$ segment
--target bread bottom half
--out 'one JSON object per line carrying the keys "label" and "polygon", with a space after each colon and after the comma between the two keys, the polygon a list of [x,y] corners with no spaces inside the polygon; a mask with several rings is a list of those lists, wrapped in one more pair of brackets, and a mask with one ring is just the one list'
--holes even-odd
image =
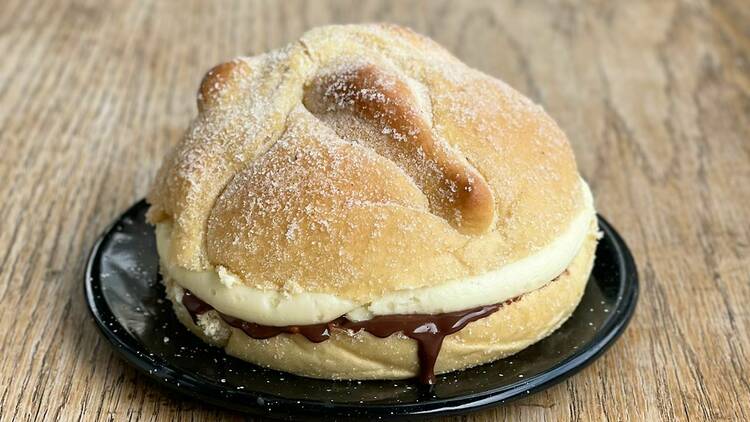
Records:
{"label": "bread bottom half", "polygon": [[[299,334],[283,334],[264,340],[253,339],[240,330],[227,325],[214,310],[198,316],[198,324],[194,323],[186,309],[177,298],[181,296],[181,289],[170,279],[169,274],[164,274],[164,282],[177,317],[188,329],[208,343],[225,349],[227,354],[258,365],[303,376],[326,379],[403,379],[417,376],[419,369],[416,341],[398,333],[386,338],[379,338],[363,331],[355,333],[341,329],[333,329],[329,339],[316,344]],[[435,373],[439,374],[476,366],[512,355],[548,336],[568,319],[580,301],[592,269],[597,241],[594,225],[580,251],[567,269],[560,277],[541,288],[523,295],[518,301],[503,306],[496,312],[487,317],[470,323],[463,329],[445,338],[435,366]]]}

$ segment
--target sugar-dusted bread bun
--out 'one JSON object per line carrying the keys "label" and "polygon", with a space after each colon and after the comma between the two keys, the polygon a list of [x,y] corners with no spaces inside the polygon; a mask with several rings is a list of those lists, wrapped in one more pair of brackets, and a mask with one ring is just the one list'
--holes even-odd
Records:
{"label": "sugar-dusted bread bun", "polygon": [[[175,297],[179,290],[170,279],[167,291],[178,317],[191,331],[211,344],[224,348],[229,355],[270,368],[316,378],[341,379],[402,379],[417,376],[420,368],[415,341],[400,334],[382,339],[363,331],[356,333],[335,329],[330,339],[320,343],[313,343],[299,335],[284,334],[265,340],[252,339],[239,330],[229,326],[213,312],[199,319],[200,326],[194,324],[184,307]],[[592,230],[583,247],[570,266],[558,279],[541,288],[524,295],[517,301],[503,307],[496,313],[472,323],[462,330],[445,338],[435,366],[435,373],[440,374],[489,362],[511,355],[544,338],[565,322],[579,303],[591,271],[596,243],[596,233]]]}
{"label": "sugar-dusted bread bun", "polygon": [[[569,142],[554,121],[538,106],[502,82],[464,65],[436,43],[407,29],[390,25],[352,25],[315,28],[287,47],[263,55],[239,58],[215,67],[203,78],[198,95],[198,114],[183,140],[165,161],[148,196],[150,221],[156,225],[163,273],[178,316],[193,331],[244,360],[299,374],[325,378],[401,378],[414,375],[419,364],[415,341],[397,333],[384,339],[335,327],[326,341],[315,343],[298,334],[281,334],[261,341],[227,325],[217,312],[252,323],[275,327],[325,323],[342,317],[355,322],[392,314],[437,315],[522,298],[446,337],[435,371],[443,372],[483,363],[511,354],[547,335],[568,317],[581,297],[593,260],[597,231],[591,194],[580,178]],[[185,288],[215,309],[198,317],[189,315],[181,303]]]}

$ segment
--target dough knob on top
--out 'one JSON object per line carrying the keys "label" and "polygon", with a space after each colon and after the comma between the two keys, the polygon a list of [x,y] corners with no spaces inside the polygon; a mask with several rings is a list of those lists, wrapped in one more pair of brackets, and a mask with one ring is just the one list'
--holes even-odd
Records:
{"label": "dough knob on top", "polygon": [[378,65],[353,61],[320,73],[306,88],[304,104],[311,112],[330,125],[342,138],[355,140],[368,146],[400,165],[428,198],[431,211],[447,220],[462,233],[471,234],[482,233],[491,229],[495,219],[494,199],[490,187],[480,173],[457,152],[435,134],[420,107],[417,97],[407,82],[396,74]]}

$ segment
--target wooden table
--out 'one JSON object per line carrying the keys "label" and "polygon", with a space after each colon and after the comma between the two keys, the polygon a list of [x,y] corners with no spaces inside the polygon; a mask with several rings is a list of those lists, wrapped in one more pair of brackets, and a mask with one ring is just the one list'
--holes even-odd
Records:
{"label": "wooden table", "polygon": [[477,413],[460,420],[532,419],[537,420],[750,420],[750,87],[750,9],[746,0],[678,3],[674,1],[604,2],[586,5],[575,2],[333,2],[72,1],[2,0],[0,4],[0,305],[0,419],[197,420],[241,417],[173,394],[155,385],[116,356],[90,320],[82,295],[83,265],[92,242],[114,217],[145,194],[163,155],[180,137],[194,113],[196,85],[208,67],[239,54],[256,54],[293,40],[309,27],[334,22],[387,21],[405,24],[431,36],[469,64],[501,78],[542,104],[569,134],[582,172],[595,192],[599,210],[621,231],[635,254],[642,279],[642,294],[636,316],[626,334],[603,358],[573,378],[553,388],[500,408]]}

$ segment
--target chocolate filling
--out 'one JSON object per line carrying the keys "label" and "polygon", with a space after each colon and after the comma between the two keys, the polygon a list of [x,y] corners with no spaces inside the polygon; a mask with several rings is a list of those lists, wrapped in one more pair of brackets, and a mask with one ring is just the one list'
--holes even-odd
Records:
{"label": "chocolate filling", "polygon": [[[424,314],[376,316],[369,320],[357,322],[351,321],[342,316],[327,323],[305,325],[273,326],[262,325],[242,320],[216,311],[227,324],[243,331],[248,336],[255,339],[267,339],[283,333],[302,335],[312,342],[319,343],[328,339],[333,328],[346,329],[356,331],[364,330],[377,337],[385,338],[399,331],[418,342],[418,354],[420,365],[420,382],[433,385],[436,381],[434,366],[445,337],[462,329],[469,323],[488,316],[504,306],[520,300],[522,295],[500,303],[465,310],[434,315]],[[196,325],[198,316],[215,308],[185,289],[182,301]]]}

